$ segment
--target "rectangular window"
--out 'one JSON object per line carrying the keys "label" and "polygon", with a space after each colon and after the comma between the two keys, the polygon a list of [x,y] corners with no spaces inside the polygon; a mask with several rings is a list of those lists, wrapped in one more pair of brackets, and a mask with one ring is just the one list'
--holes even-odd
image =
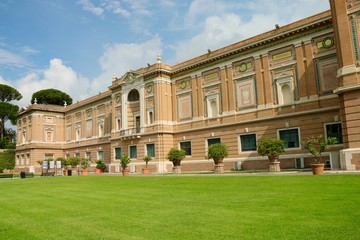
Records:
{"label": "rectangular window", "polygon": [[155,145],[153,144],[146,144],[146,150],[147,156],[154,157],[155,157]]}
{"label": "rectangular window", "polygon": [[118,147],[116,148],[115,149],[115,160],[120,160],[121,158],[121,149],[122,148]]}
{"label": "rectangular window", "polygon": [[75,153],[75,157],[80,158],[80,153]]}
{"label": "rectangular window", "polygon": [[279,130],[279,138],[285,142],[285,147],[288,148],[297,148],[300,146],[299,141],[299,132],[297,128],[295,129],[293,129]]}
{"label": "rectangular window", "polygon": [[129,150],[130,154],[130,158],[135,159],[133,158],[137,158],[137,146],[136,145],[134,146],[130,146],[129,148],[130,152]]}
{"label": "rectangular window", "polygon": [[98,160],[104,160],[104,152],[102,151],[98,151]]}
{"label": "rectangular window", "polygon": [[343,143],[342,134],[342,130],[341,125],[340,123],[336,123],[334,124],[330,124],[326,125],[326,137],[335,137],[337,139],[337,143],[335,144],[339,144]]}
{"label": "rectangular window", "polygon": [[240,139],[241,149],[242,152],[249,151],[255,151],[257,150],[256,139],[256,134],[248,134],[244,135],[240,135]]}
{"label": "rectangular window", "polygon": [[191,156],[191,142],[189,141],[185,141],[187,142],[180,142],[180,149],[184,150],[185,151],[185,155],[187,156]]}
{"label": "rectangular window", "polygon": [[207,139],[208,145],[209,146],[213,144],[220,143],[221,143],[221,139],[219,138],[213,138],[211,139]]}
{"label": "rectangular window", "polygon": [[92,160],[91,159],[91,152],[86,152],[85,154],[85,158],[88,159]]}

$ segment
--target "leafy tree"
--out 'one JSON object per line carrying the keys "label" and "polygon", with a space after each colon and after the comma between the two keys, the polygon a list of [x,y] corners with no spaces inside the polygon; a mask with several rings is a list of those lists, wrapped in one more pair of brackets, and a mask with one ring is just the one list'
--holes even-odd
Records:
{"label": "leafy tree", "polygon": [[33,93],[31,101],[32,104],[36,103],[35,102],[35,97],[36,99],[38,104],[47,104],[63,106],[66,101],[67,106],[68,105],[72,104],[72,98],[66,93],[56,89],[46,89]]}
{"label": "leafy tree", "polygon": [[0,138],[2,141],[4,137],[5,123],[8,120],[10,120],[12,124],[16,124],[16,120],[19,108],[19,107],[8,102],[15,100],[19,100],[23,97],[22,96],[17,90],[7,85],[0,84]]}
{"label": "leafy tree", "polygon": [[22,97],[22,95],[15,89],[7,85],[0,84],[0,101],[3,102],[9,102],[15,100],[20,100]]}
{"label": "leafy tree", "polygon": [[10,150],[0,153],[0,172],[3,172],[4,169],[14,169],[15,165],[15,151],[13,150]]}
{"label": "leafy tree", "polygon": [[0,138],[3,139],[4,137],[5,122],[9,120],[10,120],[12,124],[16,124],[17,114],[18,116],[19,107],[15,105],[11,104],[7,102],[0,102]]}

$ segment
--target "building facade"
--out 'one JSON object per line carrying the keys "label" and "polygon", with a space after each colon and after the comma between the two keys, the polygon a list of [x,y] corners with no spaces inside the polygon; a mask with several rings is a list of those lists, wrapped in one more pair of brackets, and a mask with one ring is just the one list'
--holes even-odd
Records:
{"label": "building facade", "polygon": [[130,167],[132,172],[139,172],[145,164],[142,159],[146,154],[154,158],[149,165],[153,172],[170,172],[172,165],[166,158],[167,152],[174,147],[184,149],[187,155],[182,164],[182,171],[207,171],[213,169],[213,162],[206,159],[207,148],[210,144],[221,142],[229,146],[229,156],[224,160],[225,170],[252,169],[267,169],[268,160],[256,153],[256,141],[263,137],[278,137],[286,142],[286,152],[281,157],[281,168],[307,168],[311,162],[301,147],[301,140],[320,135],[337,138],[338,142],[325,153],[324,160],[331,169],[360,169],[360,81],[359,77],[360,11],[360,1],[351,0],[330,0],[330,10],[233,44],[172,66],[162,63],[159,55],[156,63],[143,68],[126,72],[122,77],[114,77],[107,91],[77,103],[65,107],[34,104],[20,112],[17,126],[18,132],[16,154],[16,168],[28,171],[41,171],[37,161],[50,158],[77,156],[105,160],[110,172],[120,172],[120,155],[127,154],[132,158]]}

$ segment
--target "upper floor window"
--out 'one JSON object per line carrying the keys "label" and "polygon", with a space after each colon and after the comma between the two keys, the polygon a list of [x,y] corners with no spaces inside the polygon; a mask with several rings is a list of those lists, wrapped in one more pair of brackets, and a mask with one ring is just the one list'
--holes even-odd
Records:
{"label": "upper floor window", "polygon": [[135,89],[133,89],[129,92],[128,97],[128,101],[131,102],[139,101],[140,97],[139,92]]}

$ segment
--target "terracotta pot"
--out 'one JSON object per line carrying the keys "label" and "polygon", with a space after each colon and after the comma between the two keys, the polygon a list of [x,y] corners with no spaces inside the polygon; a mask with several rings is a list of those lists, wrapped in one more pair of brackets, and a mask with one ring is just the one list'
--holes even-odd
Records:
{"label": "terracotta pot", "polygon": [[125,169],[126,170],[122,170],[122,175],[125,176],[129,176],[129,170]]}
{"label": "terracotta pot", "polygon": [[88,176],[89,174],[88,170],[82,170],[81,173],[82,176]]}
{"label": "terracotta pot", "polygon": [[147,168],[142,168],[142,174],[149,174],[150,172],[151,171]]}
{"label": "terracotta pot", "polygon": [[310,165],[312,169],[313,175],[322,175],[324,171],[324,163],[319,163],[321,164],[312,164]]}
{"label": "terracotta pot", "polygon": [[173,166],[176,167],[180,166],[181,162],[182,161],[173,161]]}
{"label": "terracotta pot", "polygon": [[268,156],[269,161],[272,162],[277,162],[279,157],[278,155],[271,155],[273,156]]}
{"label": "terracotta pot", "polygon": [[103,172],[103,170],[101,169],[95,169],[95,174],[99,174]]}
{"label": "terracotta pot", "polygon": [[222,164],[223,163],[223,159],[217,159],[215,160],[214,158],[214,161],[215,165]]}

